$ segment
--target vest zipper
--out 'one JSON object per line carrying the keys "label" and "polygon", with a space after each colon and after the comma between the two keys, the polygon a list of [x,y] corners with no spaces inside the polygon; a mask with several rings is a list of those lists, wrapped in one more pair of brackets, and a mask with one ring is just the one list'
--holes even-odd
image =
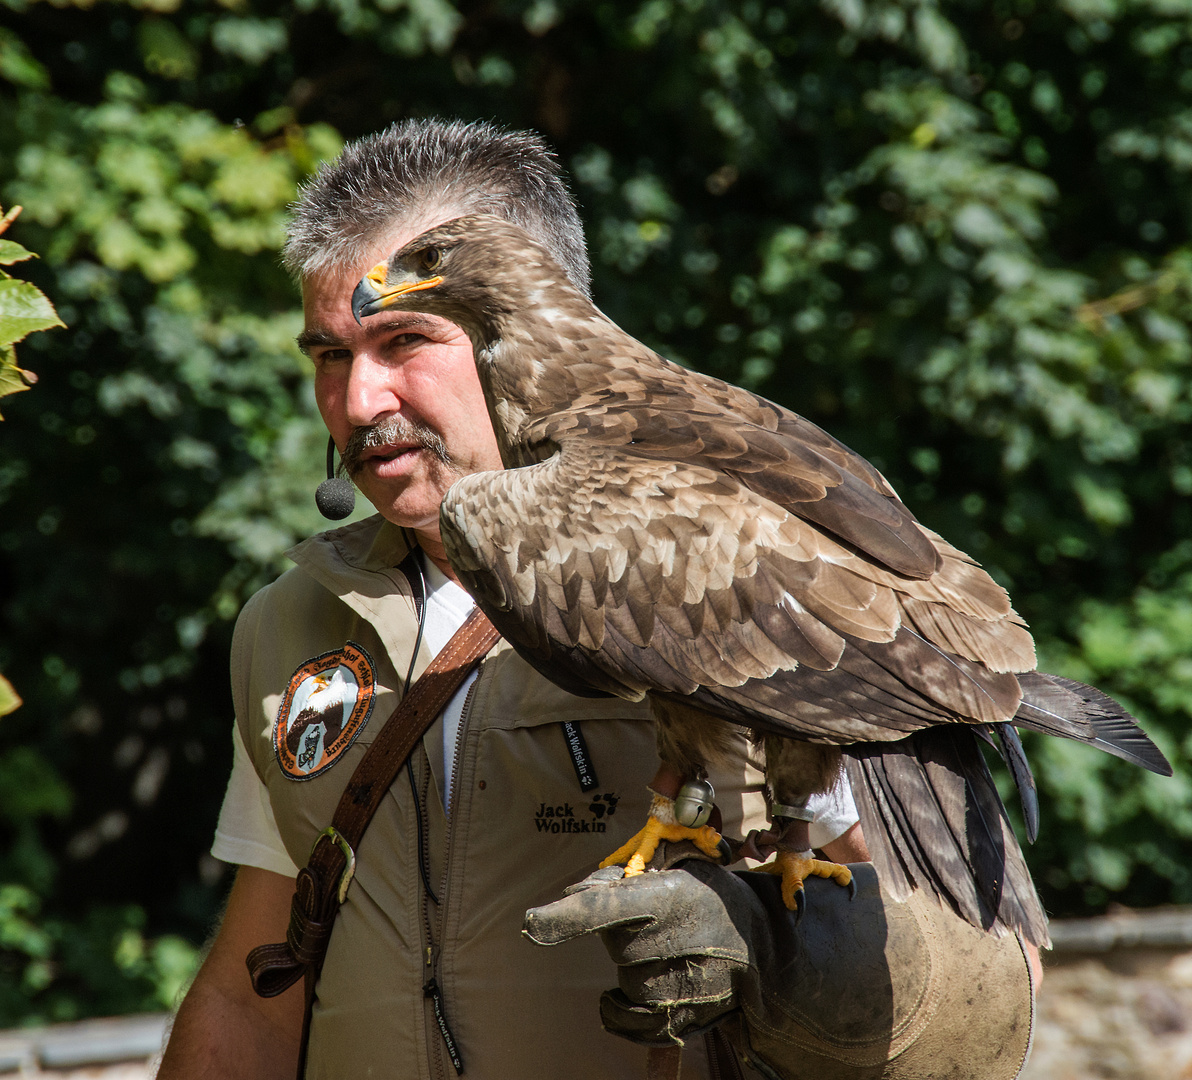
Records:
{"label": "vest zipper", "polygon": [[[475,691],[478,684],[484,660],[477,665],[476,675],[469,686],[462,709],[451,765],[449,788],[451,795],[447,808],[447,826],[445,840],[445,846],[449,849],[452,829],[450,809],[458,792],[458,773],[467,721]],[[441,889],[445,889],[447,882],[447,864],[445,864]]]}
{"label": "vest zipper", "polygon": [[[423,987],[424,997],[431,1000],[435,1019],[441,1038],[441,1046],[457,1075],[463,1075],[464,1068],[453,1033],[450,1028],[444,1007],[442,991],[437,979],[438,953],[435,944],[434,926],[430,911],[431,899],[424,889],[423,902],[424,929],[426,934],[425,967],[427,978]],[[450,874],[452,830],[452,817],[449,807],[455,803],[458,792],[458,772],[471,704],[484,662],[482,660],[466,695],[461,714],[451,766],[449,789],[451,793],[448,809],[444,841],[444,862],[439,891],[438,920],[441,928],[445,920],[445,909],[448,901],[447,886]],[[446,1073],[440,1053],[434,1053],[432,1063],[436,1075],[442,1079]],[[429,793],[429,769],[423,792],[424,805]]]}

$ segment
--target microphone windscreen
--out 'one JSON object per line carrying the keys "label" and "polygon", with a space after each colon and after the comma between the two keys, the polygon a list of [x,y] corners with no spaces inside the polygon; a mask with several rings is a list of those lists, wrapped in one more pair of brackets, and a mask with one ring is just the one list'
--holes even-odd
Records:
{"label": "microphone windscreen", "polygon": [[355,504],[355,494],[353,486],[350,481],[342,477],[333,477],[322,482],[316,490],[315,501],[319,512],[326,518],[333,520],[340,520],[348,516],[353,512]]}

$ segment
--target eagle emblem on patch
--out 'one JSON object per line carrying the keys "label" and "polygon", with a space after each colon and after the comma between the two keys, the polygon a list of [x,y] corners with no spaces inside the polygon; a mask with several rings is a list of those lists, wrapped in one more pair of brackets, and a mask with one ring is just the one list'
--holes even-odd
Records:
{"label": "eagle emblem on patch", "polygon": [[374,701],[375,679],[373,661],[365,649],[350,640],[341,648],[306,661],[293,673],[279,707],[273,733],[275,756],[284,775],[292,780],[307,780],[329,769],[355,740],[371,715]]}

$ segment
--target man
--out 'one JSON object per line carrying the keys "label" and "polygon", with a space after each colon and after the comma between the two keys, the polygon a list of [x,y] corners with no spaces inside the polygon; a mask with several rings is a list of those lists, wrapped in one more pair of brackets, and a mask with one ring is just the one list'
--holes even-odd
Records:
{"label": "man", "polygon": [[[299,343],[314,364],[317,403],[349,473],[380,516],[312,539],[292,553],[299,567],[252,599],[238,623],[233,660],[238,760],[213,851],[240,866],[218,934],[175,1023],[160,1076],[293,1076],[303,1003],[300,983],[276,999],[258,999],[250,987],[243,958],[253,946],[285,938],[295,867],[303,863],[364,749],[399,695],[418,633],[413,584],[397,569],[416,545],[431,594],[416,676],[467,613],[471,600],[453,583],[438,534],[438,503],[456,476],[501,465],[465,334],[440,318],[402,314],[357,325],[348,306],[355,283],[378,260],[425,229],[465,212],[495,211],[525,226],[550,247],[577,285],[588,288],[583,229],[553,160],[539,139],[489,126],[433,123],[404,124],[352,146],[308,188],[297,207],[285,259],[302,280],[305,323]],[[453,748],[463,702],[456,700],[426,737],[361,843],[359,869],[333,935],[319,987],[308,1058],[308,1076],[443,1076],[450,1067],[433,1002],[422,990],[433,978],[441,990],[440,1006],[469,1076],[644,1075],[643,1050],[601,1032],[595,1002],[611,977],[607,958],[593,940],[566,951],[536,950],[518,935],[526,908],[554,900],[629,835],[647,807],[654,737],[644,709],[624,702],[566,696],[499,645],[476,678],[462,741]],[[737,775],[714,777],[727,832],[738,835],[766,823],[759,774],[746,763],[743,743]],[[821,839],[842,859],[864,857],[848,811]],[[370,696],[371,708],[350,748],[330,762],[317,757]],[[576,723],[598,784],[582,788],[560,722]],[[337,680],[345,687],[333,725],[317,705]],[[277,761],[288,737],[293,764],[288,774]]]}
{"label": "man", "polygon": [[[233,649],[237,760],[212,852],[240,866],[218,934],[175,1022],[160,1077],[292,1077],[298,1060],[303,995],[300,983],[272,1000],[254,995],[244,964],[250,948],[285,938],[294,873],[327,823],[357,761],[402,692],[462,622],[472,603],[452,579],[438,532],[439,501],[458,475],[502,467],[465,334],[443,318],[395,312],[356,323],[349,307],[354,285],[375,263],[427,228],[466,212],[491,211],[517,222],[548,247],[579,288],[588,287],[588,266],[579,218],[549,152],[537,138],[490,125],[405,123],[352,145],[303,192],[291,226],[285,261],[301,281],[306,325],[298,343],[314,363],[318,407],[352,477],[379,515],[311,539],[290,553],[298,566],[250,600],[238,623]],[[601,1031],[596,1002],[613,977],[608,957],[591,935],[560,949],[537,949],[519,936],[526,909],[550,904],[631,834],[646,811],[656,756],[646,708],[617,700],[573,697],[555,688],[501,643],[429,729],[359,844],[357,870],[332,934],[312,1018],[307,1077],[447,1077],[462,1068],[468,1077],[644,1077],[645,1050]],[[734,769],[713,778],[726,834],[742,836],[766,823],[760,773],[748,762],[744,737]],[[814,841],[838,862],[867,858],[848,800],[833,809]],[[582,919],[552,932],[559,941],[583,932]],[[415,600],[426,589],[424,626]],[[684,1068],[703,1068],[697,1056],[685,1055]]]}

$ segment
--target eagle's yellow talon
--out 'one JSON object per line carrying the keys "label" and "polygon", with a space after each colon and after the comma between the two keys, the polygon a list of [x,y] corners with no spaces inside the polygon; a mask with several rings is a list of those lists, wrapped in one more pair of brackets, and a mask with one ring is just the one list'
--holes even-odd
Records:
{"label": "eagle's yellow talon", "polygon": [[720,834],[714,829],[706,825],[694,829],[677,824],[665,823],[650,815],[645,826],[635,836],[600,863],[601,869],[616,865],[625,864],[625,877],[634,876],[643,873],[647,864],[653,858],[659,843],[664,840],[671,841],[690,840],[702,851],[712,857],[719,857]]}
{"label": "eagle's yellow talon", "polygon": [[640,875],[645,872],[645,860],[640,852],[635,852],[630,858],[625,866],[625,877]]}
{"label": "eagle's yellow talon", "polygon": [[800,907],[799,897],[807,878],[814,876],[831,879],[838,886],[851,887],[853,874],[847,866],[788,852],[779,851],[774,860],[756,868],[757,871],[782,876],[781,896],[785,905],[790,911],[798,911]]}

